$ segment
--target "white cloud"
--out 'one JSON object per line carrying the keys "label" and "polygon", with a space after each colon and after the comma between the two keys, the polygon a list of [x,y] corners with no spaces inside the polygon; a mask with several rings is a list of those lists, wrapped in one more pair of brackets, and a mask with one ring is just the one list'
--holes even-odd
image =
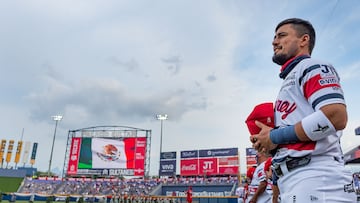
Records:
{"label": "white cloud", "polygon": [[[4,3],[0,9],[0,21],[3,27],[0,37],[4,43],[0,48],[0,64],[3,78],[0,82],[1,105],[0,123],[4,124],[1,128],[0,133],[16,139],[25,126],[25,139],[39,141],[39,160],[35,166],[47,171],[48,157],[54,124],[50,116],[60,113],[65,115],[59,126],[57,150],[53,165],[62,168],[68,130],[99,125],[123,125],[152,129],[151,172],[156,174],[158,155],[160,125],[154,116],[159,113],[169,113],[169,119],[165,123],[164,142],[163,149],[171,151],[225,147],[238,147],[243,152],[250,145],[244,120],[255,104],[274,100],[281,82],[277,76],[280,68],[271,62],[272,49],[271,44],[275,25],[286,17],[304,17],[314,22],[320,33],[316,49],[316,57],[330,61],[339,69],[347,98],[351,120],[346,131],[351,136],[344,136],[343,144],[350,145],[352,129],[358,121],[357,92],[355,86],[358,63],[358,45],[357,24],[359,18],[356,11],[360,3],[352,1],[352,7],[349,2],[321,1],[317,2],[309,1],[296,3],[288,1],[265,2],[261,1],[165,1],[161,2],[101,1],[69,1],[53,2],[32,0],[28,2],[15,1]],[[307,12],[310,8],[318,12]],[[243,153],[241,164],[245,164]]]}

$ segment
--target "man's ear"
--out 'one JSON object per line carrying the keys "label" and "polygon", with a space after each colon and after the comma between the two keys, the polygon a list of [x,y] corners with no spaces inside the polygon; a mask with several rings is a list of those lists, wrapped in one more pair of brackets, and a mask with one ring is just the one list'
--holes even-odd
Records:
{"label": "man's ear", "polygon": [[300,46],[303,47],[307,47],[305,46],[309,47],[310,39],[310,38],[309,34],[305,34],[301,37]]}

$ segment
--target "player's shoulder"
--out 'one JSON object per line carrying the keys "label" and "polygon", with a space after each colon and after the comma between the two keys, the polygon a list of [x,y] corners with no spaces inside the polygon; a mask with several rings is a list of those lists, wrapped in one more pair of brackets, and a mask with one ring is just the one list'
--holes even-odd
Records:
{"label": "player's shoulder", "polygon": [[309,75],[314,75],[321,74],[325,69],[330,70],[328,69],[334,70],[331,72],[336,72],[334,68],[331,63],[327,62],[326,61],[313,58],[306,58],[299,62],[296,73],[295,72],[296,77],[301,78],[305,77],[306,75],[311,76]]}
{"label": "player's shoulder", "polygon": [[306,58],[299,62],[299,66],[303,69],[311,69],[325,65],[328,66],[332,66],[332,64],[326,61],[314,58]]}
{"label": "player's shoulder", "polygon": [[255,170],[255,173],[262,173],[264,170],[265,163],[263,162],[257,166]]}

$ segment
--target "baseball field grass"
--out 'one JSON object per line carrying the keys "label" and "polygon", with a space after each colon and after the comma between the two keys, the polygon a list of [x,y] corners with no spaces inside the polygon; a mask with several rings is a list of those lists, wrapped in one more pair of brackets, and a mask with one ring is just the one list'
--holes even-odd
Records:
{"label": "baseball field grass", "polygon": [[23,180],[23,178],[5,177],[0,177],[0,191],[3,192],[16,192],[20,185]]}

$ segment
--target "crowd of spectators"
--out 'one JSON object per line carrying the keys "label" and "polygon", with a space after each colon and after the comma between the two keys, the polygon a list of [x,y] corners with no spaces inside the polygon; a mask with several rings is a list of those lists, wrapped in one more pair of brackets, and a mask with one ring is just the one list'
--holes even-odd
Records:
{"label": "crowd of spectators", "polygon": [[29,194],[34,193],[44,195],[69,195],[67,194],[76,195],[113,195],[118,194],[124,196],[147,196],[154,188],[160,184],[175,185],[193,185],[226,184],[236,184],[238,180],[237,176],[215,177],[181,177],[176,177],[151,178],[149,179],[139,178],[125,179],[111,178],[99,178],[95,179],[89,178],[50,178],[46,177],[34,178],[26,178],[18,191],[20,193],[27,193]]}
{"label": "crowd of spectators", "polygon": [[196,184],[202,185],[227,184],[237,184],[238,182],[238,177],[236,176],[211,176],[207,177],[201,176],[195,176],[193,177],[170,177],[162,179],[161,180],[162,183],[171,185],[169,184],[182,185],[182,184],[189,185],[198,185]]}
{"label": "crowd of spectators", "polygon": [[66,195],[70,194],[75,195],[106,195],[119,194],[131,196],[134,195],[139,196],[143,196],[149,194],[157,185],[161,183],[155,179],[111,179],[99,178],[95,179],[87,178],[70,178],[66,179],[60,178],[42,178],[36,179],[30,178],[26,178],[21,186],[18,191],[20,193],[33,193],[47,195]]}

